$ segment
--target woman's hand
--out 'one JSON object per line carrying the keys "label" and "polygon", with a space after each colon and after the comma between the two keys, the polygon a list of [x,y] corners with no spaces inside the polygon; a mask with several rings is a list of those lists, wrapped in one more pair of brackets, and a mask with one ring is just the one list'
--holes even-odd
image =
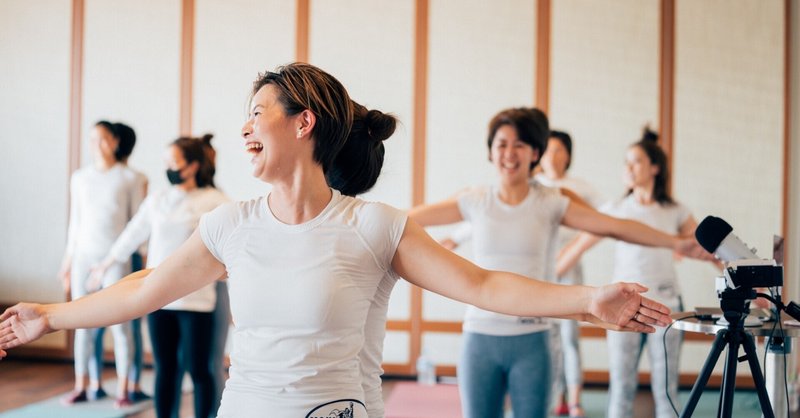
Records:
{"label": "woman's hand", "polygon": [[[0,317],[0,351],[16,347],[33,341],[48,333],[53,331],[49,324],[47,315],[44,306],[39,304],[24,303],[20,303],[6,310]],[[4,352],[0,357],[5,356]]]}
{"label": "woman's hand", "polygon": [[439,241],[440,245],[449,250],[453,251],[458,247],[458,243],[456,243],[453,239],[449,238],[446,238]]}
{"label": "woman's hand", "polygon": [[91,268],[91,271],[87,282],[86,287],[88,291],[93,292],[99,290],[102,286],[103,282],[103,278],[105,274],[108,269],[114,262],[114,260],[110,258],[107,258],[97,265]]}
{"label": "woman's hand", "polygon": [[[669,314],[671,310],[664,305],[642,296],[641,293],[649,290],[644,286],[634,283],[616,283],[596,288],[592,295],[588,311],[590,315],[596,317],[598,321],[607,323],[617,327],[621,330],[644,332],[655,332],[654,326],[666,326],[672,322]],[[599,323],[589,317],[589,322]]]}
{"label": "woman's hand", "polygon": [[71,290],[71,259],[65,259],[62,263],[58,273],[58,278],[61,282],[65,293],[69,293]]}
{"label": "woman's hand", "polygon": [[706,261],[717,261],[715,257],[704,249],[700,245],[696,240],[694,236],[681,236],[676,239],[673,249],[679,255],[695,259]]}

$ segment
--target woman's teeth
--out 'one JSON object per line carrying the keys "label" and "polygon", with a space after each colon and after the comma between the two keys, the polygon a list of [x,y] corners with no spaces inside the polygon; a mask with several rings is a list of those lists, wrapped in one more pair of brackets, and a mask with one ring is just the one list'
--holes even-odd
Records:
{"label": "woman's teeth", "polygon": [[262,151],[263,150],[263,146],[262,144],[253,142],[254,143],[250,143],[246,144],[246,150],[251,153],[256,154]]}

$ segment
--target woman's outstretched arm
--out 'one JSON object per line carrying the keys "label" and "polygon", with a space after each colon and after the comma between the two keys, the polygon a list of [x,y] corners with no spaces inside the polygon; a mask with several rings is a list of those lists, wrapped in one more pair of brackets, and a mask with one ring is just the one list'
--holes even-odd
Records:
{"label": "woman's outstretched arm", "polygon": [[463,216],[460,211],[458,204],[457,195],[443,201],[431,204],[417,206],[409,210],[408,217],[423,226],[430,226],[450,224],[462,221],[464,220]]}
{"label": "woman's outstretched arm", "polygon": [[692,236],[677,236],[668,234],[632,220],[616,218],[597,211],[585,205],[569,203],[562,221],[564,225],[603,237],[611,237],[634,244],[671,249],[682,255],[703,260],[710,260],[714,258],[702,248]]}
{"label": "woman's outstretched arm", "polygon": [[149,272],[134,273],[112,286],[71,302],[45,305],[21,303],[7,309],[0,317],[0,350],[6,350],[30,342],[52,331],[67,329],[103,327],[140,317],[207,285],[223,275],[225,268],[208,250],[196,230],[189,239],[157,268]]}
{"label": "woman's outstretched arm", "polygon": [[392,263],[394,270],[411,283],[444,296],[488,310],[516,316],[545,316],[580,319],[600,324],[608,328],[645,332],[654,332],[652,325],[667,325],[670,321],[668,307],[641,296],[647,289],[639,284],[619,283],[598,288],[586,286],[566,286],[540,281],[511,273],[485,270],[447,250],[437,243],[413,220],[409,219]]}

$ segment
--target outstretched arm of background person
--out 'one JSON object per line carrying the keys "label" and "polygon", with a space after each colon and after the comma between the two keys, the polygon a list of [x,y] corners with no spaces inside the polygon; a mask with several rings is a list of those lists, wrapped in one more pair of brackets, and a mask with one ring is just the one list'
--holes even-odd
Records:
{"label": "outstretched arm of background person", "polygon": [[602,240],[602,237],[583,232],[580,234],[569,243],[565,247],[561,249],[557,258],[555,270],[556,272],[556,277],[561,277],[564,275],[575,266],[585,252]]}
{"label": "outstretched arm of background person", "polygon": [[408,216],[421,226],[429,226],[450,224],[462,221],[463,217],[458,206],[458,197],[455,196],[437,203],[416,206],[408,211]]}
{"label": "outstretched arm of background person", "polygon": [[683,237],[670,235],[641,223],[632,220],[616,218],[602,213],[582,204],[575,204],[569,203],[561,224],[603,237],[611,237],[634,244],[671,249],[682,255],[703,260],[710,260],[714,257],[704,250],[692,236]]}
{"label": "outstretched arm of background person", "polygon": [[67,329],[104,327],[138,318],[198,289],[213,282],[225,273],[225,268],[208,250],[196,230],[189,239],[157,268],[149,272],[134,273],[114,285],[71,302],[45,305],[21,303],[7,309],[0,317],[0,350],[6,350],[30,342],[50,332]]}
{"label": "outstretched arm of background person", "polygon": [[577,319],[592,322],[610,329],[644,332],[654,332],[652,325],[665,325],[671,322],[668,307],[641,296],[647,289],[641,285],[629,283],[617,283],[597,288],[588,286],[565,286],[528,278],[516,274],[482,269],[439,245],[413,220],[408,220],[392,263],[393,269],[411,283],[450,298],[473,305],[486,310],[517,316],[546,316]]}

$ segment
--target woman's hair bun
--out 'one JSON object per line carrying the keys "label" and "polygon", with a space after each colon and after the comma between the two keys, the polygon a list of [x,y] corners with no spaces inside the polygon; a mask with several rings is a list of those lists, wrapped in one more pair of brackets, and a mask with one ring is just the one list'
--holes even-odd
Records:
{"label": "woman's hair bun", "polygon": [[649,125],[649,124],[643,128],[642,137],[641,135],[640,141],[645,142],[650,142],[657,143],[659,138],[659,137],[658,133],[651,129]]}
{"label": "woman's hair bun", "polygon": [[214,136],[214,135],[210,133],[206,133],[200,138],[199,139],[205,144],[209,144],[210,146],[211,141]]}
{"label": "woman's hair bun", "polygon": [[364,123],[370,140],[380,142],[384,141],[393,135],[396,129],[397,119],[393,116],[374,109],[367,111],[364,117]]}

